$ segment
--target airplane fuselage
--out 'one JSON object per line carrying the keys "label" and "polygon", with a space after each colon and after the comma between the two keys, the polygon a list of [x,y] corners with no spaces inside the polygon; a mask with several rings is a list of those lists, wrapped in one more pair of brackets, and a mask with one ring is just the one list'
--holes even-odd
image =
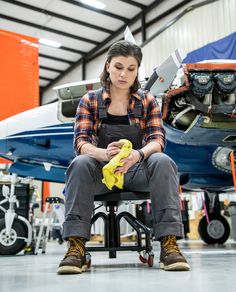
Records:
{"label": "airplane fuselage", "polygon": [[[159,71],[152,75],[146,85],[145,89],[158,98],[161,104],[164,127],[166,131],[167,145],[165,151],[178,165],[180,180],[184,177],[184,188],[192,189],[222,190],[233,186],[232,171],[233,164],[230,157],[233,152],[235,162],[236,136],[236,122],[235,118],[236,100],[236,64],[224,62],[218,63],[185,64],[170,87],[171,81],[178,67],[171,57],[163,66],[159,66]],[[0,156],[12,161],[10,172],[23,176],[29,176],[41,180],[52,181],[64,183],[66,170],[75,155],[73,148],[73,126],[75,114],[80,98],[87,92],[88,88],[95,90],[101,86],[98,79],[69,84],[65,84],[55,88],[58,94],[59,101],[54,103],[42,106],[16,115],[0,122]],[[165,84],[166,92],[161,94],[158,89],[162,88],[158,76],[166,76],[166,81],[172,67],[174,68],[169,81]],[[165,69],[167,64],[171,65],[169,69]]]}
{"label": "airplane fuselage", "polygon": [[[34,177],[35,179],[52,181],[64,183],[66,168],[75,156],[73,148],[73,122],[63,123],[58,119],[57,114],[58,102],[52,104],[43,106],[39,108],[30,110],[0,122],[0,156],[8,159],[13,162],[10,168],[10,172],[16,173],[20,176],[27,176]],[[165,152],[177,163],[180,175],[184,174],[189,176],[189,180],[186,185],[189,189],[196,188],[213,188],[221,189],[232,186],[232,176],[229,171],[224,171],[214,164],[214,154],[219,147],[227,147],[232,146],[233,142],[223,142],[221,136],[227,137],[233,134],[232,130],[203,130],[196,125],[192,130],[193,135],[191,137],[191,131],[187,134],[164,123],[167,139],[167,145]]]}

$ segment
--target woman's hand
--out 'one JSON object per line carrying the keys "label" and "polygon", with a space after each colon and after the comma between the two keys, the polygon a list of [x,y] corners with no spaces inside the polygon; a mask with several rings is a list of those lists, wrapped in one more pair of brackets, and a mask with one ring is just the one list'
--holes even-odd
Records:
{"label": "woman's hand", "polygon": [[138,151],[136,150],[132,150],[131,154],[127,157],[121,160],[121,162],[125,163],[123,164],[124,165],[116,168],[116,172],[123,174],[125,174],[129,169],[130,168],[136,163],[137,163],[140,157],[140,155]]}
{"label": "woman's hand", "polygon": [[108,145],[106,151],[106,153],[108,160],[109,161],[121,151],[122,144],[119,142],[113,142],[109,144]]}

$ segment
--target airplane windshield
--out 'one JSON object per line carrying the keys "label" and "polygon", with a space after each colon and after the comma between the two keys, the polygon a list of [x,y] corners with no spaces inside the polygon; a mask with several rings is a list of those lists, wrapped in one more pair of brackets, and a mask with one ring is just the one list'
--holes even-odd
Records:
{"label": "airplane windshield", "polygon": [[74,118],[76,113],[76,110],[78,106],[79,102],[80,99],[75,99],[77,100],[71,100],[65,101],[61,103],[61,112],[64,117],[69,118]]}
{"label": "airplane windshield", "polygon": [[82,96],[89,90],[95,90],[101,87],[99,80],[95,79],[97,80],[84,81],[75,83],[67,84],[57,87],[53,88],[57,91],[59,101],[58,106],[58,117],[60,121],[65,122],[69,122],[69,121],[73,122],[79,102]]}

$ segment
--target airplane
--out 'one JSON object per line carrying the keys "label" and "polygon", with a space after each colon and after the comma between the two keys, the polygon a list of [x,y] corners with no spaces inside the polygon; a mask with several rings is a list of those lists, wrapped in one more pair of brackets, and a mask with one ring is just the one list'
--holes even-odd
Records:
{"label": "airplane", "polygon": [[[229,238],[230,228],[227,220],[220,214],[219,203],[219,193],[226,191],[232,191],[234,186],[233,180],[236,145],[236,99],[235,95],[236,87],[236,62],[229,62],[224,60],[190,64],[185,64],[179,69],[183,57],[178,50],[161,65],[155,69],[148,81],[142,82],[142,87],[157,97],[162,109],[163,123],[166,132],[167,144],[165,151],[178,165],[180,183],[183,189],[188,191],[197,190],[205,191],[206,212],[199,224],[199,233],[204,242],[210,244],[217,243],[222,244]],[[73,124],[77,106],[81,97],[89,90],[100,88],[99,79],[95,79],[62,85],[55,88],[58,95],[58,101],[17,114],[0,122],[0,156],[13,162],[8,171],[20,177],[31,177],[38,180],[65,183],[65,171],[75,155],[73,148]]]}

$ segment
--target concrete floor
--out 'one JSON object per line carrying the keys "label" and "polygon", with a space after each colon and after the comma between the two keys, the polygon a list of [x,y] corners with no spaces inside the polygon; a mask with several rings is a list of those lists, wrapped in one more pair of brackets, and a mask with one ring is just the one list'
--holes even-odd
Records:
{"label": "concrete floor", "polygon": [[150,268],[138,261],[138,252],[118,252],[116,259],[108,259],[108,252],[92,252],[92,264],[91,271],[77,275],[57,275],[56,270],[59,262],[63,256],[66,249],[66,244],[60,245],[54,241],[48,243],[46,254],[42,254],[40,250],[39,255],[24,255],[21,253],[15,256],[0,256],[0,292],[9,292],[13,291],[22,292],[43,292],[48,291],[53,292],[70,291],[97,292],[148,291],[166,291],[197,292],[201,291],[208,292],[233,292],[236,288],[236,242],[231,240],[222,246],[206,246],[200,241],[187,241],[183,240],[178,243],[187,258],[191,266],[191,271],[187,272],[167,272],[159,269],[158,261],[159,257],[159,244],[154,244],[155,259],[154,266]]}

